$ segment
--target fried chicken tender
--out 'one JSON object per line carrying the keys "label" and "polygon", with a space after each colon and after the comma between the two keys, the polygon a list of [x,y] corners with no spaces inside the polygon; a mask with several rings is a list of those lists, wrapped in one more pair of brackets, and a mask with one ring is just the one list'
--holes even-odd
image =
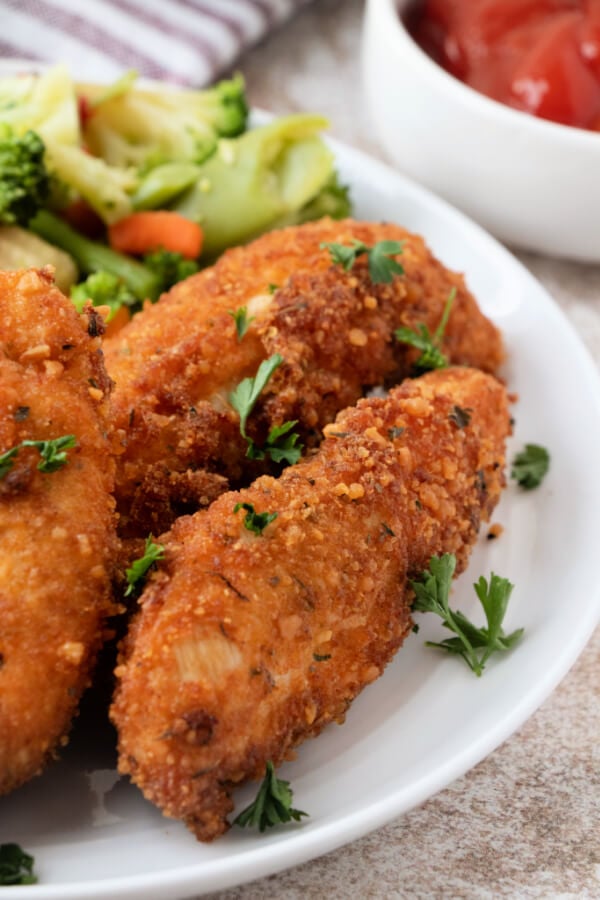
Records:
{"label": "fried chicken tender", "polygon": [[[457,291],[442,347],[452,362],[495,372],[504,355],[499,332],[481,312],[460,275],[448,271],[429,251],[421,238],[395,225],[325,220],[266,234],[247,246],[231,249],[213,266],[177,285],[154,306],[148,306],[105,346],[108,370],[116,384],[113,401],[116,425],[122,432],[123,452],[118,462],[117,493],[123,535],[157,534],[169,527],[175,515],[207,504],[230,485],[239,487],[265,472],[265,464],[246,459],[247,445],[239,433],[239,419],[227,400],[230,392],[246,377],[255,375],[261,361],[278,352],[284,360],[262,393],[248,423],[249,436],[263,444],[270,427],[294,419],[303,444],[314,447],[339,410],[356,402],[368,386],[396,383],[408,374],[419,352],[393,339],[395,328],[425,325],[434,333],[451,290]],[[398,257],[405,271],[389,284],[376,284],[370,279],[366,256],[360,256],[349,273],[333,262],[324,241],[349,245],[357,239],[370,247],[382,240],[402,241],[404,251]],[[232,313],[245,306],[250,327],[239,341]]]}
{"label": "fried chicken tender", "polygon": [[110,384],[103,365],[98,334],[102,331],[102,321],[93,310],[81,316],[53,284],[53,269],[0,273],[0,457],[26,440],[43,441],[75,434],[76,446],[66,450],[66,462],[54,471],[39,471],[40,454],[37,448],[23,447],[0,467],[0,795],[8,792],[39,772],[52,753],[64,743],[82,691],[87,686],[97,650],[101,644],[104,615],[111,609],[110,589],[111,559],[115,549],[114,468],[107,439],[106,400]]}
{"label": "fried chicken tender", "polygon": [[[298,743],[317,734],[331,721],[341,722],[354,696],[380,675],[410,630],[412,593],[406,581],[427,567],[432,554],[456,553],[459,572],[465,565],[482,519],[488,519],[504,485],[504,442],[510,429],[506,390],[491,376],[471,369],[445,369],[402,384],[386,397],[362,400],[325,429],[326,436],[319,450],[277,478],[262,476],[249,489],[223,494],[209,509],[178,520],[167,539],[165,562],[149,583],[141,599],[141,608],[122,647],[112,717],[119,734],[119,766],[167,816],[183,819],[200,840],[211,840],[227,829],[234,785],[264,775],[266,761],[281,762]],[[276,516],[257,535],[243,525],[251,510]]]}

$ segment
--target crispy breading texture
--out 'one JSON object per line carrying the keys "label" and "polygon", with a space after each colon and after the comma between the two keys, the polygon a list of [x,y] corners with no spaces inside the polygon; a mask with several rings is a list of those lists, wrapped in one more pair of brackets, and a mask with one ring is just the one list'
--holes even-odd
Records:
{"label": "crispy breading texture", "polygon": [[[499,332],[481,312],[460,275],[451,272],[431,255],[422,238],[394,225],[325,220],[267,234],[247,246],[231,249],[212,267],[177,285],[154,306],[148,306],[114,338],[106,341],[107,367],[116,384],[114,403],[116,425],[122,433],[123,452],[118,462],[117,495],[124,535],[158,534],[182,511],[193,511],[226,489],[226,480],[238,487],[265,472],[265,464],[248,461],[237,415],[228,402],[229,393],[245,377],[254,376],[261,361],[277,352],[285,359],[263,392],[247,426],[250,435],[262,444],[270,427],[293,419],[304,443],[313,447],[320,440],[323,427],[343,408],[356,402],[368,386],[396,383],[409,373],[419,352],[393,339],[394,329],[404,326],[413,329],[423,323],[434,333],[452,288],[457,291],[442,347],[452,362],[495,372],[504,355]],[[402,241],[403,253],[397,257],[406,271],[390,284],[374,284],[369,277],[367,258],[361,255],[349,273],[333,263],[324,241],[350,245],[354,239],[371,246],[382,240]],[[239,341],[231,312],[246,306],[250,324],[247,334]]]}
{"label": "crispy breading texture", "polygon": [[[316,454],[285,470],[279,479],[263,475],[247,490],[222,495],[208,510],[178,520],[166,541],[166,561],[151,579],[141,599],[141,608],[122,647],[112,717],[119,731],[119,766],[167,816],[183,819],[200,840],[211,840],[226,830],[235,784],[264,775],[266,761],[281,762],[293,747],[334,721],[341,722],[352,699],[381,673],[409,632],[411,593],[406,579],[423,571],[433,554],[456,553],[459,571],[464,567],[481,522],[490,516],[504,484],[504,442],[510,428],[505,389],[492,377],[472,369],[446,369],[403,384],[384,398],[366,400],[339,415]],[[278,516],[257,535],[244,526],[246,510],[233,511],[239,502]],[[468,410],[469,422],[455,412],[457,408]]]}
{"label": "crispy breading texture", "polygon": [[38,471],[39,453],[35,448],[20,449],[0,484],[0,794],[6,793],[39,772],[56,747],[64,743],[82,691],[87,686],[93,662],[101,641],[104,615],[111,609],[110,584],[112,557],[115,549],[113,484],[114,468],[106,436],[109,381],[105,373],[98,336],[103,324],[94,311],[80,315],[53,284],[51,268],[38,271],[0,272],[0,455],[26,440],[48,440],[70,434],[76,435],[77,445],[67,451],[67,463],[53,472]]}

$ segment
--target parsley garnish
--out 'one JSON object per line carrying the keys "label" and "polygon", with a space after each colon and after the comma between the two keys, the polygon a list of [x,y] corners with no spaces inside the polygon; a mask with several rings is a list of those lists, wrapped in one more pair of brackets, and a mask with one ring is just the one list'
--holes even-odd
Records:
{"label": "parsley garnish", "polygon": [[269,431],[266,442],[262,447],[258,447],[254,442],[249,443],[247,457],[254,459],[264,459],[268,453],[274,462],[285,462],[289,464],[295,464],[300,458],[303,445],[297,443],[300,436],[296,433],[289,433],[293,427],[297,424],[297,420],[292,420],[284,423],[280,426],[275,426]]}
{"label": "parsley garnish", "polygon": [[270,513],[266,512],[260,513],[256,512],[253,505],[245,502],[236,504],[233,511],[236,513],[241,509],[246,510],[246,515],[243,523],[245,528],[257,534],[261,534],[268,524],[278,517],[278,512]]}
{"label": "parsley garnish", "polygon": [[243,827],[250,826],[257,826],[262,833],[269,827],[294,820],[298,821],[309,814],[291,807],[293,793],[289,786],[289,782],[276,777],[272,761],[268,761],[266,765],[266,773],[254,801],[237,816],[233,824]]}
{"label": "parsley garnish", "polygon": [[20,448],[20,445],[10,449],[1,455],[0,456],[0,479],[4,478],[12,468],[14,464],[14,460]]}
{"label": "parsley garnish", "polygon": [[535,444],[526,444],[524,450],[517,454],[513,461],[511,471],[511,477],[516,480],[522,488],[529,490],[539,486],[548,471],[550,462],[550,455],[545,447]]}
{"label": "parsley garnish", "polygon": [[284,361],[280,354],[275,354],[262,362],[254,378],[248,377],[241,382],[229,396],[229,401],[240,417],[240,432],[248,444],[246,456],[253,459],[264,459],[267,454],[276,462],[284,461],[290,464],[297,462],[301,455],[302,445],[297,445],[299,435],[288,433],[297,424],[297,420],[286,422],[279,426],[274,426],[269,432],[266,443],[260,448],[246,432],[246,425],[248,417],[252,411],[260,394],[276,369]]}
{"label": "parsley garnish", "polygon": [[452,287],[444,308],[440,322],[433,336],[431,335],[427,326],[421,323],[417,327],[417,332],[405,327],[394,330],[394,336],[399,342],[407,344],[421,350],[421,356],[415,361],[415,369],[420,375],[424,372],[447,367],[448,363],[447,357],[441,352],[440,347],[456,294],[456,288]]}
{"label": "parsley garnish", "polygon": [[246,333],[251,323],[255,318],[254,316],[248,317],[247,312],[247,307],[243,306],[235,310],[229,310],[228,313],[234,320],[238,342],[240,342]]}
{"label": "parsley garnish", "polygon": [[156,562],[164,558],[164,546],[153,542],[151,534],[146,540],[143,556],[134,561],[131,566],[126,571],[126,579],[128,583],[124,596],[127,597],[134,593],[141,586],[140,583],[144,578],[151,566]]}
{"label": "parsley garnish", "polygon": [[44,441],[26,441],[22,442],[22,446],[27,446],[36,447],[40,453],[41,459],[37,467],[41,472],[54,472],[66,464],[67,460],[66,450],[74,447],[76,443],[76,439],[74,435],[67,435],[56,439]]}
{"label": "parsley garnish", "polygon": [[341,244],[324,242],[320,244],[320,249],[328,249],[333,263],[342,266],[345,271],[350,271],[359,255],[367,254],[370,279],[374,283],[391,283],[395,274],[402,275],[405,269],[392,257],[403,252],[402,242],[385,240],[376,243],[373,247],[369,247],[362,242],[354,239],[350,246]]}
{"label": "parsley garnish", "polygon": [[68,462],[66,450],[75,446],[77,438],[73,435],[66,435],[58,438],[44,441],[26,440],[0,455],[0,479],[4,478],[12,468],[16,457],[20,449],[27,447],[33,447],[38,449],[41,457],[36,469],[45,473],[51,473],[59,469]]}
{"label": "parsley garnish", "polygon": [[28,854],[16,843],[6,843],[0,845],[0,886],[20,885],[24,885],[37,883],[37,878],[33,872],[34,858]]}
{"label": "parsley garnish", "polygon": [[471,419],[472,411],[470,408],[463,408],[457,405],[454,405],[452,410],[449,415],[450,420],[460,429],[465,428],[469,423]]}
{"label": "parsley garnish", "polygon": [[523,635],[523,629],[518,629],[507,636],[501,628],[513,586],[508,579],[491,574],[489,584],[483,576],[473,586],[482,605],[487,621],[487,627],[479,628],[474,625],[458,610],[451,610],[449,606],[449,596],[452,578],[456,565],[456,556],[447,553],[440,557],[431,557],[429,570],[423,572],[419,579],[410,582],[415,594],[413,609],[422,612],[434,612],[442,618],[444,626],[457,636],[440,642],[425,642],[430,646],[461,656],[477,676],[481,676],[487,660],[494,652],[509,650]]}
{"label": "parsley garnish", "polygon": [[267,359],[262,361],[254,378],[250,377],[243,379],[229,396],[229,401],[240,417],[240,433],[251,444],[251,440],[246,433],[246,422],[260,394],[270,379],[273,373],[283,361],[281,354],[275,354]]}

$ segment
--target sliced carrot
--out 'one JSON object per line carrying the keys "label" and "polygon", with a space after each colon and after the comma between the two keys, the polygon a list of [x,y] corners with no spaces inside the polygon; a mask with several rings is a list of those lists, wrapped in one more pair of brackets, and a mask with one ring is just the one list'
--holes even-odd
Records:
{"label": "sliced carrot", "polygon": [[159,210],[134,212],[110,226],[108,230],[109,245],[115,250],[134,255],[142,255],[162,248],[169,251],[181,253],[185,258],[194,259],[200,255],[203,239],[203,232],[198,224],[173,211]]}

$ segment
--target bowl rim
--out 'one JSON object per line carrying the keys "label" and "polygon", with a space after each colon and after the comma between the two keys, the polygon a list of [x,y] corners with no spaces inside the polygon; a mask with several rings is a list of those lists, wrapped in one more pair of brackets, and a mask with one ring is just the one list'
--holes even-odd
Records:
{"label": "bowl rim", "polygon": [[367,11],[372,19],[376,13],[385,26],[383,30],[388,41],[394,41],[398,48],[398,58],[406,57],[413,65],[418,66],[429,82],[437,81],[439,88],[453,100],[459,101],[479,115],[498,118],[508,126],[529,130],[533,136],[550,139],[583,148],[600,150],[600,133],[539,118],[484,95],[447,72],[417,44],[403,22],[402,14],[413,0],[367,0]]}

